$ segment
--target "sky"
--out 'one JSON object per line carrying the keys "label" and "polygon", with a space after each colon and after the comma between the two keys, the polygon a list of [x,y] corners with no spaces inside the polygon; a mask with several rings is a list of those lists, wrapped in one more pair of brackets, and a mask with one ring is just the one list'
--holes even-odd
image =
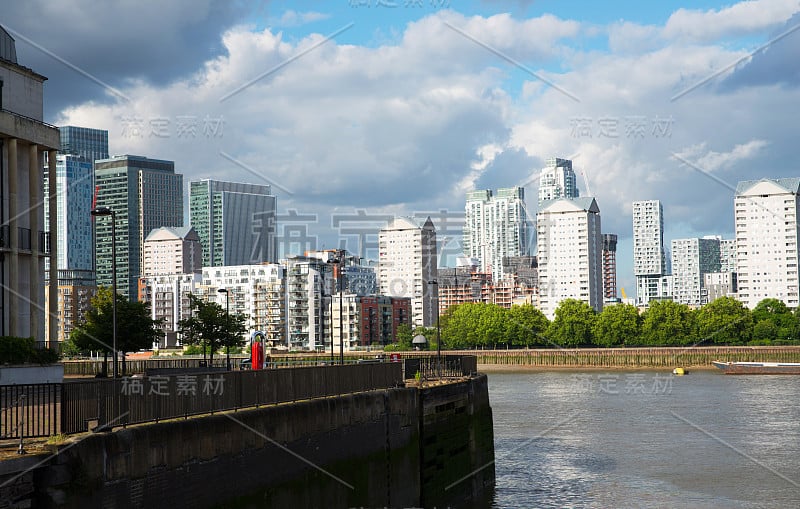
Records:
{"label": "sky", "polygon": [[561,2],[541,0],[356,0],[248,2],[207,0],[137,1],[69,0],[0,0],[0,22],[16,40],[19,63],[45,75],[45,120],[56,125],[76,125],[109,130],[110,152],[173,160],[186,182],[203,178],[271,184],[279,203],[278,231],[282,254],[297,254],[307,249],[340,247],[377,259],[377,230],[394,216],[432,217],[439,233],[441,265],[453,265],[459,249],[466,191],[524,185],[531,221],[535,220],[538,176],[548,157],[573,158],[581,194],[597,197],[603,232],[618,234],[618,284],[633,295],[631,202],[659,198],[664,208],[665,240],[711,235],[733,238],[733,200],[737,181],[798,176],[797,121],[800,116],[800,0],[758,0],[737,2]]}

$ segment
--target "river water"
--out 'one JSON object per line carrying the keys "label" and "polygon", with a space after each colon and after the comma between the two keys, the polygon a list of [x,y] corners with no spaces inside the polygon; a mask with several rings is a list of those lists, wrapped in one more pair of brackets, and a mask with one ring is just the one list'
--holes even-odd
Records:
{"label": "river water", "polygon": [[800,508],[800,376],[732,376],[713,371],[696,371],[680,377],[664,372],[591,372],[489,373],[490,400],[494,415],[496,486],[492,508],[553,507]]}

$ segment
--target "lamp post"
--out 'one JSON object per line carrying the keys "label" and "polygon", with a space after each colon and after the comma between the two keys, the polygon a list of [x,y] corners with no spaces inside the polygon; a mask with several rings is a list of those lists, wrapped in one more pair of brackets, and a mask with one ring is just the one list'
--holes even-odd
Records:
{"label": "lamp post", "polygon": [[435,285],[437,289],[437,300],[436,304],[437,322],[437,367],[438,377],[441,378],[441,339],[440,326],[439,297],[439,285],[438,280],[431,280],[427,282],[430,285]]}
{"label": "lamp post", "polygon": [[91,216],[111,216],[111,224],[112,230],[111,234],[112,256],[112,343],[113,365],[113,377],[115,380],[118,376],[117,359],[117,348],[116,344],[117,330],[116,309],[117,287],[116,262],[116,235],[115,228],[116,220],[114,211],[107,207],[97,207],[91,211]]}
{"label": "lamp post", "polygon": [[227,325],[226,336],[226,363],[227,371],[231,371],[230,359],[229,354],[229,346],[230,338],[227,337],[230,333],[230,325],[229,302],[229,293],[228,289],[222,288],[218,289],[218,293],[224,293],[226,301],[226,321]]}
{"label": "lamp post", "polygon": [[[333,285],[332,283],[330,296],[329,309],[330,333],[331,349],[330,353],[331,357],[331,365],[333,365],[334,359],[333,331]],[[330,260],[327,264],[333,265],[335,260]],[[324,329],[324,322],[323,324],[323,331]],[[323,345],[324,347],[324,340]]]}

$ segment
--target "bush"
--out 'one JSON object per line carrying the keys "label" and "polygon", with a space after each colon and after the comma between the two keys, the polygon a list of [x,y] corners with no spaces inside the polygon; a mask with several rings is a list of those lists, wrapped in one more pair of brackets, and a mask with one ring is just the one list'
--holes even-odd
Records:
{"label": "bush", "polygon": [[25,338],[6,336],[0,338],[0,364],[28,364],[33,363],[42,365],[56,363],[59,359],[59,354],[57,350],[48,348],[38,348],[36,342],[33,338]]}

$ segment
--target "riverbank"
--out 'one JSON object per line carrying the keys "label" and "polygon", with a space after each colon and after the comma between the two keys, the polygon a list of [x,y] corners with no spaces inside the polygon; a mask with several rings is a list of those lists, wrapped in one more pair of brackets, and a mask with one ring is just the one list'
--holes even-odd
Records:
{"label": "riverbank", "polygon": [[[667,372],[671,373],[673,368],[661,367],[628,366],[622,367],[616,366],[612,367],[596,366],[551,366],[529,365],[507,365],[485,364],[478,364],[478,371],[485,374],[502,373],[521,373],[544,372],[627,372],[636,371],[659,372]],[[687,373],[699,371],[718,371],[722,373],[719,369],[711,365],[708,366],[694,366],[685,369]]]}
{"label": "riverbank", "polygon": [[794,346],[785,347],[714,347],[658,348],[566,349],[492,350],[468,351],[469,354],[476,355],[479,369],[484,372],[546,370],[556,369],[563,370],[586,370],[590,369],[619,370],[643,369],[670,370],[676,367],[694,369],[713,369],[712,361],[787,362],[800,362],[800,347]]}

